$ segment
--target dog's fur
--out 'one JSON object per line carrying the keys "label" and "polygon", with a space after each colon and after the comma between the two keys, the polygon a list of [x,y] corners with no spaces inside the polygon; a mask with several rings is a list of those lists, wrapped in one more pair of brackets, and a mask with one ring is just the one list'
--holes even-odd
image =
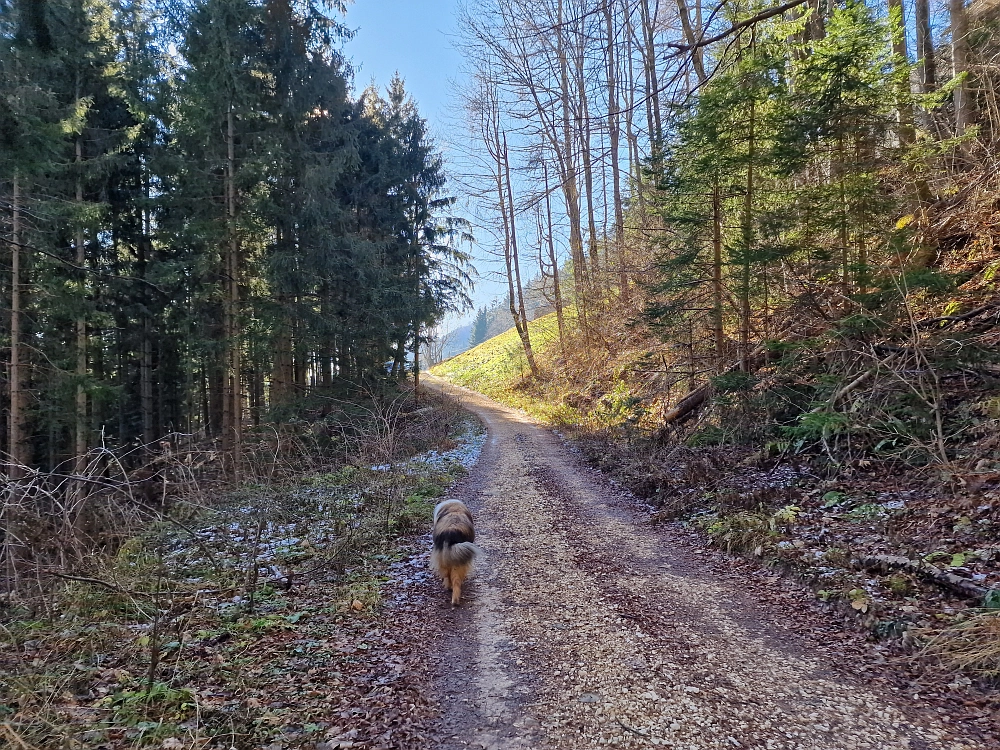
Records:
{"label": "dog's fur", "polygon": [[457,606],[460,602],[462,586],[471,570],[474,560],[479,551],[478,547],[474,544],[475,534],[472,516],[469,510],[460,500],[447,500],[437,504],[434,511],[433,536],[433,548],[430,559],[431,568],[440,576],[446,589],[450,589],[452,593],[452,605]]}

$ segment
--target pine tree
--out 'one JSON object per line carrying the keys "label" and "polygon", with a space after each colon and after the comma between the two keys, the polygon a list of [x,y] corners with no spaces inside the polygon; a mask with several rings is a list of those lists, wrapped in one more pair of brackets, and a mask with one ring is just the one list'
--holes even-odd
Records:
{"label": "pine tree", "polygon": [[472,329],[469,342],[470,348],[482,343],[487,340],[487,332],[489,321],[487,309],[484,305],[478,309],[472,325]]}

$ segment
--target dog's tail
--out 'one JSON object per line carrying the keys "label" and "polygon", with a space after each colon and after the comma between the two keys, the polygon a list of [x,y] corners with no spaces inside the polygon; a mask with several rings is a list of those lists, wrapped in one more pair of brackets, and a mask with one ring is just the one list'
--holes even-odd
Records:
{"label": "dog's tail", "polygon": [[439,550],[436,550],[442,562],[449,566],[461,566],[470,564],[480,552],[479,548],[472,542],[461,542],[453,544],[443,544]]}

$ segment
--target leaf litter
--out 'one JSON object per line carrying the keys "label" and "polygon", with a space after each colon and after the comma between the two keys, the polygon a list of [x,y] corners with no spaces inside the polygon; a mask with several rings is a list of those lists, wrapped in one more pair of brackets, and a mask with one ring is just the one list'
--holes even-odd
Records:
{"label": "leaf litter", "polygon": [[[413,537],[428,527],[434,501],[477,460],[487,435],[479,423],[468,419],[448,450],[433,450],[385,468],[348,466],[332,474],[307,477],[295,486],[244,488],[218,508],[193,511],[183,528],[163,524],[146,537],[126,544],[110,568],[95,577],[121,592],[74,582],[78,604],[53,624],[29,617],[10,621],[0,645],[0,670],[9,677],[0,683],[0,737],[14,746],[74,748],[308,748],[424,748],[436,709],[428,683],[427,650],[431,641],[421,599],[436,590],[426,566],[427,536]],[[125,581],[146,581],[142,591],[123,594]]]}

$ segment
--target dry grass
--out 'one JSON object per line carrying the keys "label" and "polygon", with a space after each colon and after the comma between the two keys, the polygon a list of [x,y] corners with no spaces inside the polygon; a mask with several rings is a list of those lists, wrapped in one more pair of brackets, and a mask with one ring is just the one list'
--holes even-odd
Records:
{"label": "dry grass", "polygon": [[171,434],[151,444],[120,451],[97,448],[90,451],[83,462],[69,461],[49,473],[21,467],[21,478],[4,481],[0,501],[0,602],[46,611],[50,593],[65,583],[64,575],[93,576],[115,556],[122,544],[138,535],[153,522],[162,521],[186,531],[188,522],[241,486],[263,495],[282,495],[282,487],[302,477],[328,473],[350,464],[361,466],[388,464],[446,442],[462,419],[460,407],[427,395],[416,405],[411,393],[399,393],[386,399],[372,394],[364,401],[332,403],[321,417],[247,430],[238,456],[224,454],[213,441],[183,434]]}
{"label": "dry grass", "polygon": [[[154,486],[164,502],[147,506],[134,472],[93,468],[90,493],[78,499],[69,489],[83,478],[29,474],[16,494],[7,486],[6,518],[18,515],[20,532],[3,537],[6,579],[0,578],[0,720],[0,747],[42,748],[80,746],[99,741],[110,747],[230,747],[237,737],[266,733],[251,707],[240,704],[238,713],[207,713],[192,685],[214,685],[214,663],[207,663],[201,648],[233,652],[233,660],[254,661],[239,644],[260,630],[289,627],[316,584],[326,592],[319,609],[332,617],[376,607],[385,571],[402,536],[429,526],[434,501],[463,470],[454,464],[405,464],[406,455],[432,448],[443,451],[457,446],[454,436],[469,429],[468,419],[458,406],[427,395],[417,405],[411,397],[349,406],[316,422],[263,430],[246,436],[239,487],[225,469],[233,463],[207,446],[161,447]],[[84,522],[99,509],[106,515],[101,525],[115,531],[115,542],[95,547],[95,526]],[[252,687],[240,671],[227,678],[234,706]],[[65,536],[46,543],[35,527],[65,530]]]}
{"label": "dry grass", "polygon": [[921,630],[914,634],[926,642],[919,655],[936,662],[949,671],[961,671],[976,677],[992,679],[1000,678],[1000,610],[978,610],[970,613],[957,622],[940,631]]}

